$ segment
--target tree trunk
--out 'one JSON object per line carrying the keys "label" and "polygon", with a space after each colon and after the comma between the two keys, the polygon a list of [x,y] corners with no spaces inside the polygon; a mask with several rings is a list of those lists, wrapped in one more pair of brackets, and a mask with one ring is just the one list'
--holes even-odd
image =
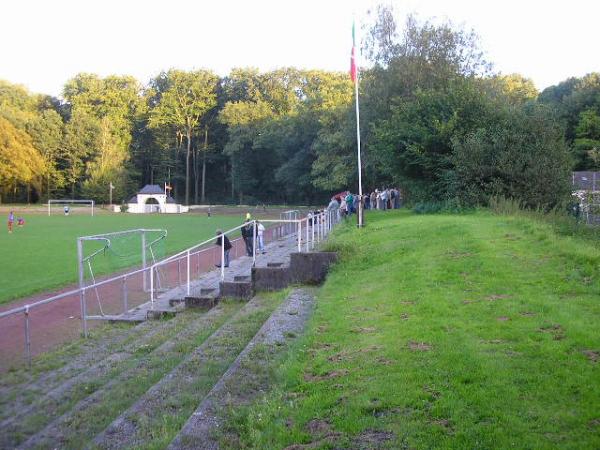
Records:
{"label": "tree trunk", "polygon": [[202,162],[202,175],[201,198],[201,203],[204,204],[205,202],[205,188],[206,182],[205,184],[206,176],[206,155],[208,143],[208,127],[205,127],[205,133],[204,146]]}
{"label": "tree trunk", "polygon": [[232,155],[231,164],[231,196],[232,200],[235,200],[235,192],[234,185],[235,187],[234,178],[234,170],[235,166],[234,165],[234,160]]}
{"label": "tree trunk", "polygon": [[191,145],[191,128],[188,127],[186,136],[187,138],[186,164],[186,168],[185,191],[185,204],[189,206],[190,182],[190,167]]}
{"label": "tree trunk", "polygon": [[196,147],[192,152],[193,157],[193,161],[194,183],[194,204],[198,204],[199,171],[198,170],[198,150]]}

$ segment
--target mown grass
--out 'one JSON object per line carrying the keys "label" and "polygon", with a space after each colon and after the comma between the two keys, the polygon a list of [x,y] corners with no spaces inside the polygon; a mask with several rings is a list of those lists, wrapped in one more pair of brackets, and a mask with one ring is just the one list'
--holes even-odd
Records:
{"label": "mown grass", "polygon": [[[229,229],[240,224],[243,217],[241,212],[239,216],[208,216],[195,214],[169,215],[99,214],[93,217],[85,215],[66,216],[25,215],[26,225],[22,228],[15,227],[13,234],[8,234],[5,229],[0,236],[0,304],[8,302],[13,299],[77,282],[77,252],[76,241],[77,237],[140,228],[150,228],[167,229],[168,238],[158,247],[162,257],[173,253],[214,236],[216,228]],[[116,242],[114,254],[100,255],[103,261],[94,266],[98,273],[109,273],[122,267],[135,265],[141,263],[141,246],[139,236],[134,243],[133,238],[123,240],[126,249],[119,248]],[[87,254],[99,247],[89,242],[85,250]]]}
{"label": "mown grass", "polygon": [[524,217],[500,217],[485,213],[460,215],[417,215],[389,212],[367,215],[367,228],[358,231],[351,224],[338,230],[328,246],[341,252],[342,261],[334,267],[318,296],[318,305],[307,332],[279,369],[274,390],[252,406],[239,411],[234,424],[243,446],[254,448],[282,448],[294,444],[312,444],[315,448],[374,447],[379,444],[391,448],[600,448],[600,296],[600,250],[588,240],[558,235],[552,226]]}

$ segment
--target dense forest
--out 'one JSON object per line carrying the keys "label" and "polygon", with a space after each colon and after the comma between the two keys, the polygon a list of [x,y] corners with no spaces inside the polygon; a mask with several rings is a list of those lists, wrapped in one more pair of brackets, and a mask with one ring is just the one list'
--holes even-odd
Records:
{"label": "dense forest", "polygon": [[[183,203],[256,203],[326,202],[332,192],[357,186],[354,87],[348,74],[286,68],[263,73],[251,68],[238,68],[221,78],[208,70],[185,71],[173,69],[161,73],[144,85],[131,76],[108,76],[80,73],[65,83],[61,99],[30,93],[22,86],[0,81],[0,201],[5,202],[39,202],[49,198],[90,198],[107,203],[112,182],[115,204],[127,199],[146,183],[172,184],[175,197]],[[463,205],[486,204],[493,194],[517,198],[532,206],[559,204],[568,195],[571,169],[600,169],[600,73],[569,79],[540,93],[529,79],[517,74],[503,75],[495,73],[479,47],[476,34],[446,23],[440,24],[408,17],[400,27],[392,11],[384,6],[373,12],[361,49],[368,63],[360,72],[361,134],[365,188],[401,186],[411,201],[430,200],[453,201]]]}

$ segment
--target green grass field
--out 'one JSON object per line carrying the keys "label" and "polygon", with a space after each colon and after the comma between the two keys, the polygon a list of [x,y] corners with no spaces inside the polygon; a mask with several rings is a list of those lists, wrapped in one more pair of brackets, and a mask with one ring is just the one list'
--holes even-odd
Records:
{"label": "green grass field", "polygon": [[306,335],[279,368],[274,390],[253,406],[229,411],[229,424],[241,437],[240,448],[282,448],[294,444],[307,444],[305,448],[461,448],[600,449],[600,252],[596,242],[558,236],[550,225],[523,218],[494,216],[488,213],[422,216],[391,212],[369,215],[367,228],[360,230],[348,225],[338,230],[329,246],[342,252],[342,261],[334,267],[318,296],[318,305]]}
{"label": "green grass field", "polygon": [[[13,299],[77,282],[77,258],[76,237],[139,228],[160,228],[168,230],[168,236],[164,244],[159,246],[159,251],[164,255],[171,254],[213,236],[217,228],[228,229],[240,225],[243,215],[239,215],[207,217],[203,214],[161,215],[99,214],[93,217],[86,215],[72,215],[68,217],[59,214],[48,217],[42,214],[25,214],[26,224],[23,228],[16,227],[13,233],[9,235],[5,227],[0,234],[0,304],[8,302]],[[138,261],[128,257],[122,261],[98,267],[100,273],[118,269],[124,265],[124,261],[137,265]],[[86,248],[88,252],[95,247],[90,243]],[[129,257],[135,252],[130,248],[128,252]],[[140,257],[141,251],[137,253],[138,248],[134,248],[136,255]],[[124,243],[131,247],[133,240]]]}

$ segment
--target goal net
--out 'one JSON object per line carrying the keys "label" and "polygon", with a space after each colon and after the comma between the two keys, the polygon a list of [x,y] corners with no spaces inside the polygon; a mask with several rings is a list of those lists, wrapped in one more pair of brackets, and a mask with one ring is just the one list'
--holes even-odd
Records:
{"label": "goal net", "polygon": [[[167,235],[167,231],[163,229],[135,229],[110,233],[79,237],[77,241],[78,245],[78,257],[80,280],[82,286],[91,286],[87,292],[88,310],[90,315],[97,314],[101,316],[118,312],[122,312],[122,295],[124,288],[128,293],[129,307],[139,303],[147,297],[146,293],[149,289],[149,271],[138,272],[130,277],[123,277],[124,274],[148,267],[165,257],[165,243]],[[160,289],[161,274],[155,272],[155,281]],[[112,277],[114,281],[104,282]]]}
{"label": "goal net", "polygon": [[58,199],[49,199],[47,205],[48,216],[55,214],[69,215],[74,214],[89,214],[94,215],[94,210],[95,202],[92,200],[80,200]]}

